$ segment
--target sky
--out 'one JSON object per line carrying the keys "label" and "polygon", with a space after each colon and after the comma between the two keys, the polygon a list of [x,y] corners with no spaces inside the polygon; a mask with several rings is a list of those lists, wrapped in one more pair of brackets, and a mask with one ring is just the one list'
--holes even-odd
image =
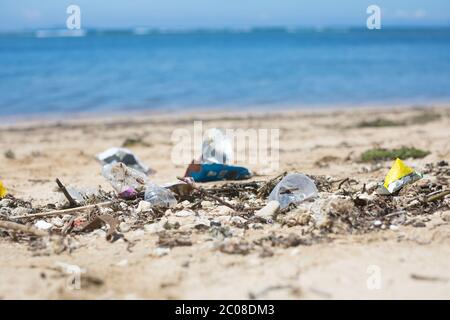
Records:
{"label": "sky", "polygon": [[143,27],[169,29],[215,28],[237,28],[283,26],[290,27],[365,26],[367,17],[366,8],[373,3],[381,8],[381,20],[383,26],[450,26],[450,0],[304,0],[69,0],[0,0],[0,31],[7,31],[52,28],[65,28],[67,16],[66,8],[73,3],[81,7],[81,28],[124,28]]}

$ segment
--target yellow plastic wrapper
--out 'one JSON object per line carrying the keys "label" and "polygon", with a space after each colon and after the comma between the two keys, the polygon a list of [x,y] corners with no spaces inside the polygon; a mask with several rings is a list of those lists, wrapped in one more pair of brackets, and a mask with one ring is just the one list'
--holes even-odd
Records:
{"label": "yellow plastic wrapper", "polygon": [[0,179],[0,199],[6,196],[7,192],[6,186],[5,188],[3,184],[3,183]]}
{"label": "yellow plastic wrapper", "polygon": [[391,194],[401,189],[405,184],[411,183],[420,179],[422,175],[418,173],[408,166],[401,160],[397,158],[386,176],[382,188],[381,193],[387,194]]}

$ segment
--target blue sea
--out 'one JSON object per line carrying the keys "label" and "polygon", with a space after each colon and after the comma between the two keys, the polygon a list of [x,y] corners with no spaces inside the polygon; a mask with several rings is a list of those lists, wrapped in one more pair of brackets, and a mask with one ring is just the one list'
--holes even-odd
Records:
{"label": "blue sea", "polygon": [[89,30],[75,34],[62,31],[46,31],[0,34],[0,115],[26,115],[81,113],[87,112],[106,113],[151,110],[184,110],[196,108],[205,108],[222,110],[255,108],[294,107],[352,106],[385,104],[426,105],[450,101],[450,29],[384,29],[371,31],[364,29],[288,29],[284,28],[254,29],[241,30],[199,30],[166,32],[155,30]]}

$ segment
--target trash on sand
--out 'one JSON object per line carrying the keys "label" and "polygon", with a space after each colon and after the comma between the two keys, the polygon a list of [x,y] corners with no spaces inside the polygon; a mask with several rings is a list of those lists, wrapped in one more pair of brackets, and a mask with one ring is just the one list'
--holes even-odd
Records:
{"label": "trash on sand", "polygon": [[48,232],[41,230],[38,229],[32,226],[25,225],[9,221],[0,221],[0,229],[12,230],[14,232],[20,232],[40,237],[43,236],[48,236],[49,234]]}
{"label": "trash on sand", "polygon": [[385,177],[384,184],[380,186],[379,191],[380,194],[385,194],[385,195],[394,193],[399,190],[405,185],[416,181],[422,178],[422,174],[418,173],[411,168],[406,165],[403,161],[397,158],[394,162],[391,168]]}
{"label": "trash on sand", "polygon": [[94,218],[95,219],[87,223],[83,226],[81,227],[81,231],[92,231],[101,227],[102,227],[103,224],[107,224],[109,227],[108,231],[106,234],[106,240],[113,242],[122,236],[117,232],[117,228],[119,224],[119,220],[108,214],[103,214],[105,215],[98,216]]}
{"label": "trash on sand", "polygon": [[207,131],[205,139],[203,141],[202,148],[202,152],[201,163],[215,163],[224,164],[228,163],[231,159],[233,154],[231,142],[229,138],[219,129],[214,128]]}
{"label": "trash on sand", "polygon": [[126,199],[131,199],[136,197],[139,192],[143,192],[146,185],[151,183],[145,174],[129,167],[127,167],[124,163],[116,163],[105,165],[102,170],[102,174],[109,182],[121,198]]}
{"label": "trash on sand", "polygon": [[133,169],[137,170],[146,174],[150,174],[155,172],[154,170],[143,164],[137,156],[133,152],[128,149],[124,148],[111,148],[97,155],[96,157],[103,165],[112,164],[120,162]]}
{"label": "trash on sand", "polygon": [[192,183],[195,181],[191,178],[189,177],[185,177],[186,181],[181,181],[170,183],[166,183],[160,186],[162,187],[170,190],[176,194],[180,196],[186,196],[190,194],[194,189],[192,185]]}
{"label": "trash on sand", "polygon": [[198,160],[194,160],[188,167],[185,174],[185,177],[192,177],[195,182],[201,182],[225,180],[237,180],[250,178],[252,174],[247,168],[230,165],[233,155],[231,141],[220,129],[209,129],[203,142],[202,149],[202,155]]}
{"label": "trash on sand", "polygon": [[275,200],[273,200],[268,202],[266,206],[259,210],[255,212],[255,216],[257,216],[263,219],[267,222],[273,221],[273,218],[274,220],[276,214],[280,207],[280,203]]}
{"label": "trash on sand", "polygon": [[269,196],[269,201],[276,200],[280,203],[280,208],[283,209],[287,207],[292,203],[294,204],[298,204],[306,199],[314,197],[318,195],[318,191],[314,181],[307,177],[306,175],[294,173],[286,175],[275,187],[272,191]]}
{"label": "trash on sand", "polygon": [[3,183],[0,179],[0,199],[1,199],[7,195],[7,191],[6,187],[4,187]]}
{"label": "trash on sand", "polygon": [[43,220],[38,220],[34,225],[37,229],[42,230],[46,230],[44,231],[50,230],[53,226],[52,224],[47,222]]}
{"label": "trash on sand", "polygon": [[195,182],[202,182],[224,180],[238,180],[250,178],[252,175],[251,171],[243,167],[222,164],[216,163],[205,163],[201,164],[191,163],[188,167],[184,177],[192,177]]}
{"label": "trash on sand", "polygon": [[177,201],[172,192],[165,188],[159,186],[153,183],[150,183],[146,185],[144,200],[152,204],[152,206],[159,207],[171,207],[176,205]]}
{"label": "trash on sand", "polygon": [[83,188],[67,187],[66,189],[71,197],[75,200],[76,200],[78,204],[83,205],[87,203],[87,202],[90,198],[94,198],[98,195],[98,191],[94,188]]}

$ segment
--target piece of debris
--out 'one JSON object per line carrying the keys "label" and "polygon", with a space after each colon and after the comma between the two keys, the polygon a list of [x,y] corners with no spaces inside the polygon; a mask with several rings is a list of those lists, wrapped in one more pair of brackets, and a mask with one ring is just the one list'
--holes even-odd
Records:
{"label": "piece of debris", "polygon": [[148,202],[154,207],[167,208],[175,206],[178,203],[172,192],[168,189],[159,186],[153,183],[147,183],[145,190],[145,194],[144,199]]}
{"label": "piece of debris", "polygon": [[4,198],[7,194],[8,192],[2,181],[0,179],[0,199]]}
{"label": "piece of debris", "polygon": [[12,160],[14,160],[16,158],[15,154],[12,150],[8,149],[10,150],[5,151],[4,155],[5,157],[6,158]]}
{"label": "piece of debris", "polygon": [[13,231],[17,232],[21,232],[26,234],[30,234],[36,236],[42,237],[43,236],[48,236],[49,234],[48,232],[38,229],[34,227],[7,221],[0,221],[0,229],[4,229]]}
{"label": "piece of debris", "polygon": [[273,221],[275,218],[278,211],[280,207],[280,203],[275,200],[273,200],[268,202],[266,206],[259,210],[255,212],[255,216],[261,218],[267,222]]}
{"label": "piece of debris", "polygon": [[96,158],[104,165],[112,164],[117,163],[124,163],[128,167],[132,168],[145,174],[150,174],[155,172],[154,170],[147,166],[142,163],[139,159],[133,152],[128,149],[124,148],[111,148],[97,155]]}
{"label": "piece of debris", "polygon": [[106,234],[106,240],[113,242],[121,237],[121,235],[117,232],[117,228],[119,224],[118,220],[112,216],[108,214],[107,214],[95,217],[92,221],[88,222],[82,226],[80,231],[84,232],[89,231],[87,232],[92,231],[101,227],[105,224],[109,226],[108,232]]}
{"label": "piece of debris", "polygon": [[194,160],[188,167],[185,173],[185,177],[191,177],[196,182],[202,182],[226,180],[240,180],[249,178],[254,174],[246,168],[229,164],[233,154],[233,152],[230,139],[219,129],[211,129],[206,132],[202,147],[202,155],[198,160]]}
{"label": "piece of debris", "polygon": [[196,163],[191,163],[186,170],[185,177],[192,177],[195,182],[203,182],[225,180],[239,180],[251,178],[252,174],[247,168],[236,166],[214,163],[209,164],[207,163],[200,164]]}
{"label": "piece of debris", "polygon": [[143,192],[145,188],[150,182],[145,174],[129,167],[127,167],[124,163],[118,162],[120,163],[116,163],[105,165],[102,170],[102,174],[108,181],[121,198],[126,199],[132,199],[136,197],[139,192]]}
{"label": "piece of debris", "polygon": [[303,174],[293,173],[286,176],[277,184],[270,194],[268,199],[270,201],[274,200],[279,202],[281,210],[287,207],[291,204],[298,204],[307,199],[318,196],[318,191],[314,181],[309,178]]}
{"label": "piece of debris", "polygon": [[411,168],[406,165],[403,161],[397,158],[389,171],[385,177],[384,184],[380,186],[379,193],[382,194],[392,194],[401,189],[405,185],[416,181],[422,178],[422,174],[418,173]]}
{"label": "piece of debris", "polygon": [[53,227],[53,224],[47,222],[43,220],[38,220],[34,225],[37,229],[42,230],[48,231],[49,230]]}
{"label": "piece of debris", "polygon": [[226,241],[220,245],[219,248],[220,251],[227,254],[236,254],[245,255],[249,254],[252,248],[251,244],[245,241],[237,241],[239,242],[231,241]]}
{"label": "piece of debris", "polygon": [[150,212],[154,211],[152,209],[152,204],[150,202],[144,201],[140,201],[137,208],[136,208],[135,212],[138,214]]}
{"label": "piece of debris", "polygon": [[159,233],[159,238],[157,243],[160,247],[164,247],[171,248],[178,246],[191,246],[192,242],[189,235],[184,233],[171,233],[163,231]]}

